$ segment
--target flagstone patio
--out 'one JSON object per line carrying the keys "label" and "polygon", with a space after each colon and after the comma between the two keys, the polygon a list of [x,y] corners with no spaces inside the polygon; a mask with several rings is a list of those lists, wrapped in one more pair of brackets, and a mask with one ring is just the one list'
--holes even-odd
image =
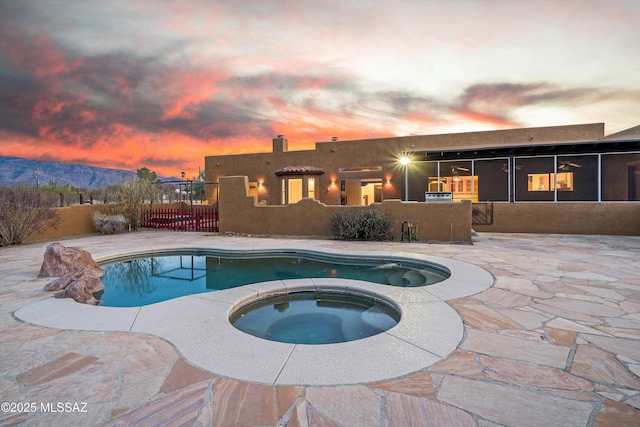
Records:
{"label": "flagstone patio", "polygon": [[[638,426],[640,422],[640,237],[501,234],[479,234],[472,245],[457,245],[389,242],[378,243],[212,236],[201,233],[148,231],[112,236],[93,236],[62,241],[67,246],[80,246],[98,257],[180,244],[203,247],[214,242],[228,246],[259,248],[277,245],[311,248],[327,252],[348,250],[369,252],[416,253],[464,261],[485,269],[495,277],[494,286],[479,293],[446,301],[463,318],[464,334],[459,346],[443,360],[398,378],[372,382],[311,386],[302,384],[278,385],[242,381],[196,366],[165,339],[142,333],[57,329],[25,323],[13,315],[17,310],[52,296],[41,290],[51,279],[36,278],[48,242],[0,249],[0,400],[3,404],[0,425],[49,426],[55,425],[84,426],[166,425],[263,426],[267,425],[320,426]],[[228,349],[210,348],[212,358]]]}

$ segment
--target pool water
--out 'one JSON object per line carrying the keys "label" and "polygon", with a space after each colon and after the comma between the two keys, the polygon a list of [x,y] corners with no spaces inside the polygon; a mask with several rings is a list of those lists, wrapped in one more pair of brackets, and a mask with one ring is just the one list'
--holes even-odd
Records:
{"label": "pool water", "polygon": [[236,310],[230,317],[230,321],[237,329],[260,338],[278,342],[300,344],[326,344],[352,341],[376,335],[393,327],[398,323],[400,316],[397,310],[377,300],[362,296],[339,293],[305,291],[271,297],[252,302]]}
{"label": "pool water", "polygon": [[218,253],[189,253],[129,259],[102,265],[105,273],[102,279],[104,291],[95,294],[102,306],[125,307],[143,306],[187,295],[222,290],[259,282],[303,278],[336,278],[362,280],[377,283],[408,287],[423,286],[439,282],[448,277],[448,272],[419,263],[403,262],[380,258],[362,259],[355,260],[298,253],[240,254]]}

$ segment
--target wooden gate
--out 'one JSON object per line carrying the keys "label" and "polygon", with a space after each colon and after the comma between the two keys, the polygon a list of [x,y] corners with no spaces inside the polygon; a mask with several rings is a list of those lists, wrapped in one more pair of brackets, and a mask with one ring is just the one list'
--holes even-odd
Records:
{"label": "wooden gate", "polygon": [[183,231],[194,231],[217,232],[219,228],[218,208],[217,207],[195,207],[191,209],[161,209],[157,208],[147,211],[142,214],[141,223],[141,227],[167,229]]}

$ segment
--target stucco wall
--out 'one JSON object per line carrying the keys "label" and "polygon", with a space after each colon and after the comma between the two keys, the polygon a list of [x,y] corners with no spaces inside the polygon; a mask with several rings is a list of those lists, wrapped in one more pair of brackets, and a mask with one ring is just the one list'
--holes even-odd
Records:
{"label": "stucco wall", "polygon": [[[493,203],[493,225],[474,224],[473,228],[479,232],[502,232],[572,234],[640,235],[640,203]],[[347,208],[343,206],[325,205],[315,200],[305,199],[294,205],[255,206],[255,197],[248,196],[248,181],[245,176],[222,178],[220,182],[220,231],[231,231],[256,234],[304,235],[330,237],[332,233],[327,219],[334,210]],[[459,203],[433,203],[401,202],[397,200],[387,200],[382,203],[377,203],[371,206],[387,213],[393,224],[396,239],[400,238],[402,222],[409,219],[417,228],[418,238],[422,241],[446,241],[467,242],[471,240],[471,203],[467,201]],[[70,236],[96,233],[92,223],[93,211],[104,209],[104,205],[84,204],[57,209],[62,221],[57,229],[50,229],[31,237],[27,242],[45,239],[52,239]],[[178,203],[155,205],[160,208],[178,207]]]}
{"label": "stucco wall", "polygon": [[415,228],[418,238],[423,241],[456,242],[471,242],[471,201],[466,201],[451,203],[401,202],[400,200],[387,200],[380,204],[374,204],[375,208],[387,213],[396,231],[396,236],[400,236],[403,220],[409,220]]}
{"label": "stucco wall", "polygon": [[[336,205],[327,205],[311,199],[304,199],[294,205],[257,205],[255,197],[250,196],[247,176],[221,177],[219,198],[220,232],[229,231],[254,234],[299,235],[332,237],[328,219],[334,211],[349,207]],[[471,241],[471,203],[467,201],[459,203],[434,203],[402,202],[398,200],[387,200],[380,203],[375,203],[371,207],[387,213],[392,223],[396,240],[400,238],[403,220],[409,220],[417,229],[417,238],[422,241],[444,241],[467,242]]]}
{"label": "stucco wall", "polygon": [[[60,223],[56,229],[50,228],[27,239],[27,242],[87,234],[98,233],[94,227],[93,222],[93,214],[96,210],[102,212],[106,210],[106,205],[102,204],[85,204],[81,205],[75,205],[59,208],[55,208],[61,219]],[[154,208],[167,209],[174,209],[180,206],[180,202],[174,202],[165,204],[154,204]],[[183,207],[188,208],[189,203],[183,203]],[[142,209],[150,207],[145,205]]]}
{"label": "stucco wall", "polygon": [[33,241],[45,239],[52,239],[69,236],[96,233],[92,220],[93,212],[103,210],[105,205],[93,204],[85,204],[81,205],[76,205],[65,207],[55,209],[61,219],[60,223],[56,229],[50,228],[32,236],[26,241]]}
{"label": "stucco wall", "polygon": [[525,203],[494,203],[493,208],[493,225],[474,224],[473,229],[479,232],[508,232],[561,234],[636,235],[640,235],[640,203],[614,203]]}

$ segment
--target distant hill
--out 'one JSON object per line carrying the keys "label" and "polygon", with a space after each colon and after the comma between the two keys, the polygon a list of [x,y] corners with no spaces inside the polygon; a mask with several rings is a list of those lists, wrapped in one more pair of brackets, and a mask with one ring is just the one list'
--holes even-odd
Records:
{"label": "distant hill", "polygon": [[36,169],[38,172],[39,186],[49,185],[54,178],[56,185],[65,185],[70,184],[79,188],[93,189],[102,188],[112,184],[118,184],[137,177],[136,171],[103,168],[58,162],[49,162],[30,160],[21,158],[0,156],[0,186],[10,186],[22,183],[36,185]]}

